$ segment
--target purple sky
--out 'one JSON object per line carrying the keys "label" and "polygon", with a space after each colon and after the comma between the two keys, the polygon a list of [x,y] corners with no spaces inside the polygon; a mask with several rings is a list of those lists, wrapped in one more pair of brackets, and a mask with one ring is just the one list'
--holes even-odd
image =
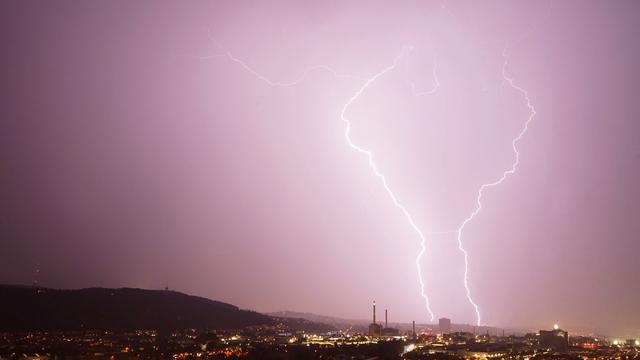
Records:
{"label": "purple sky", "polygon": [[[556,321],[569,330],[586,328],[613,334],[640,334],[639,230],[640,136],[638,85],[640,81],[640,2],[631,1],[584,1],[424,2],[321,1],[148,3],[143,2],[19,1],[0,3],[1,79],[0,92],[0,283],[31,283],[35,278],[47,287],[165,287],[217,299],[260,311],[295,310],[353,318],[368,318],[371,299],[390,311],[391,321],[428,321],[414,262],[421,242],[362,156],[347,144],[340,111],[367,79],[393,64],[406,45],[415,47],[398,59],[397,66],[376,80],[347,108],[353,142],[371,151],[389,186],[425,233],[455,230],[473,212],[478,188],[499,178],[515,161],[511,144],[530,115],[523,94],[503,80],[504,48],[511,54],[506,72],[516,86],[526,90],[537,113],[519,144],[520,163],[514,175],[484,192],[482,211],[466,225],[462,240],[469,255],[469,287],[487,325],[547,328]],[[434,314],[462,323],[475,323],[475,313],[464,295],[462,254],[458,249],[455,234],[427,235],[427,250],[420,265]],[[307,74],[302,83],[277,88],[264,81],[291,82]],[[326,70],[306,71],[322,64],[350,77],[336,77]],[[227,52],[245,63],[255,74],[230,58],[210,56]]]}

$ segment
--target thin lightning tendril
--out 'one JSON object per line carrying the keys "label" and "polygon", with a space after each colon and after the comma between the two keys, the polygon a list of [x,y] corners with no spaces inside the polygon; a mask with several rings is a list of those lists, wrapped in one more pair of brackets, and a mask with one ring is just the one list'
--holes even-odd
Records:
{"label": "thin lightning tendril", "polygon": [[360,80],[364,80],[364,79],[349,75],[340,74],[335,70],[327,66],[322,65],[316,66],[309,68],[299,77],[289,82],[274,82],[265,77],[254,70],[250,67],[244,62],[233,56],[231,53],[227,52],[225,55],[232,61],[237,63],[242,66],[245,70],[249,72],[261,80],[267,83],[272,86],[285,87],[297,85],[301,83],[306,80],[307,76],[312,72],[321,70],[326,71],[330,73],[336,78],[347,78]]}
{"label": "thin lightning tendril", "polygon": [[191,56],[198,59],[203,60],[219,58],[226,58],[242,67],[246,71],[267,84],[274,87],[288,87],[297,85],[305,81],[310,73],[318,71],[324,71],[328,72],[338,79],[345,78],[364,81],[365,79],[350,75],[342,74],[329,66],[321,65],[314,66],[307,69],[297,78],[287,82],[273,81],[255,70],[245,62],[235,56],[229,51],[224,50],[224,49],[212,35],[210,30],[207,30],[209,39],[221,50],[221,53],[205,56]]}
{"label": "thin lightning tendril", "polygon": [[468,300],[474,308],[476,314],[477,326],[481,325],[481,317],[478,305],[472,298],[468,282],[468,272],[469,268],[468,253],[463,246],[462,239],[463,230],[466,226],[482,209],[482,198],[485,189],[499,185],[510,175],[514,174],[520,161],[520,154],[516,145],[520,141],[527,131],[536,114],[536,111],[526,90],[515,84],[514,79],[507,74],[507,67],[509,62],[510,54],[506,48],[503,52],[504,60],[501,73],[504,80],[512,88],[522,94],[526,102],[527,107],[529,110],[529,115],[521,130],[511,142],[512,147],[515,157],[510,169],[506,170],[502,173],[501,177],[494,181],[489,183],[482,184],[477,193],[476,202],[476,206],[474,210],[462,223],[457,232],[457,237],[458,249],[463,253],[465,266],[464,269],[464,285],[466,292],[466,296]]}
{"label": "thin lightning tendril", "polygon": [[218,58],[227,58],[231,61],[236,63],[242,67],[246,71],[270,86],[277,87],[289,87],[297,85],[305,81],[310,73],[318,71],[324,71],[328,72],[338,79],[343,78],[353,79],[357,80],[364,81],[365,79],[350,75],[342,74],[328,66],[322,65],[314,66],[307,69],[296,79],[287,82],[273,81],[256,71],[245,62],[236,57],[230,52],[225,52],[225,53],[203,56],[192,56],[195,58],[202,60]]}
{"label": "thin lightning tendril", "polygon": [[415,82],[408,80],[408,57],[405,66],[405,78],[407,83],[411,89],[413,95],[416,96],[431,95],[435,93],[441,85],[439,79],[437,72],[438,65],[437,64],[437,60],[433,48],[431,48],[432,55],[433,59],[432,60],[433,64],[432,69],[432,75],[434,84],[432,89],[425,91],[417,91],[416,88]]}

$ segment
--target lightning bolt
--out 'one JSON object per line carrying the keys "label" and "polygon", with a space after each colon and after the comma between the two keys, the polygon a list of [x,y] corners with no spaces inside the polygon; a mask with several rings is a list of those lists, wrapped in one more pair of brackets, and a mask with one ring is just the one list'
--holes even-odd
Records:
{"label": "lightning bolt", "polygon": [[[330,67],[321,65],[308,68],[302,75],[295,79],[286,82],[274,81],[256,71],[244,61],[236,57],[228,51],[206,56],[196,56],[197,59],[206,59],[225,58],[239,65],[246,71],[270,86],[277,87],[288,87],[297,85],[303,82],[312,71],[327,71],[336,78],[346,78],[360,80],[364,82],[343,106],[340,116],[345,125],[344,136],[349,146],[356,151],[366,156],[368,163],[374,174],[380,181],[393,203],[402,213],[420,239],[421,248],[415,260],[420,288],[420,294],[423,299],[432,322],[435,317],[430,305],[429,297],[426,293],[422,270],[420,263],[426,251],[426,240],[425,233],[420,229],[407,209],[399,200],[388,184],[386,177],[378,168],[374,161],[372,152],[357,145],[353,142],[350,135],[352,123],[346,116],[348,109],[370,85],[384,75],[396,68],[401,58],[409,53],[414,48],[411,46],[404,46],[401,52],[394,60],[392,64],[369,78],[365,79],[354,76],[342,74]],[[418,96],[434,93],[440,85],[436,72],[436,63],[434,58],[433,76],[435,85],[431,91],[417,92],[414,83],[409,82],[413,95]]]}
{"label": "lightning bolt", "polygon": [[465,266],[464,267],[464,285],[466,292],[466,297],[473,307],[476,314],[477,326],[481,325],[481,316],[479,307],[472,297],[468,281],[468,274],[469,268],[468,253],[463,246],[462,237],[463,232],[466,226],[482,209],[482,200],[484,192],[488,188],[497,186],[504,182],[507,177],[515,173],[520,161],[520,155],[517,145],[523,137],[527,131],[536,114],[536,111],[532,103],[528,92],[523,88],[515,84],[514,79],[507,74],[507,67],[509,63],[510,53],[507,46],[503,52],[504,60],[501,73],[504,80],[512,88],[521,94],[526,101],[526,105],[529,110],[529,115],[521,130],[511,142],[513,152],[515,155],[511,168],[505,170],[497,180],[487,183],[481,185],[477,193],[475,209],[461,224],[457,231],[457,238],[458,248],[463,254]]}
{"label": "lightning bolt", "polygon": [[[342,74],[330,67],[323,65],[314,66],[307,69],[298,77],[289,81],[274,81],[255,70],[244,61],[236,57],[217,43],[209,31],[209,38],[217,45],[221,52],[217,54],[195,58],[203,59],[226,58],[230,61],[235,63],[264,83],[274,87],[288,87],[297,85],[305,81],[310,73],[317,71],[325,71],[337,78],[348,78],[364,82],[342,107],[340,118],[345,125],[344,135],[348,145],[354,150],[367,158],[369,166],[374,174],[381,182],[386,192],[394,204],[402,213],[413,230],[419,237],[421,249],[417,255],[415,261],[420,288],[420,294],[424,300],[430,319],[434,321],[434,314],[430,306],[429,298],[426,293],[422,270],[420,263],[426,251],[426,239],[425,234],[418,226],[407,209],[399,200],[388,184],[386,176],[379,170],[374,160],[372,151],[363,148],[355,144],[350,136],[352,124],[346,115],[350,107],[373,83],[386,74],[396,69],[401,58],[407,55],[414,48],[410,46],[404,46],[400,54],[396,57],[391,65],[368,78],[364,78]],[[464,263],[464,276],[463,280],[467,299],[475,311],[477,325],[481,325],[481,316],[479,307],[472,297],[468,279],[469,271],[469,255],[463,244],[462,237],[467,224],[473,220],[482,210],[482,202],[485,190],[499,185],[505,181],[508,176],[515,173],[520,162],[520,155],[517,145],[527,132],[530,124],[534,119],[536,112],[528,92],[516,84],[514,78],[508,75],[507,69],[511,55],[508,45],[503,52],[504,61],[501,72],[503,82],[522,95],[529,110],[529,115],[521,130],[511,142],[514,159],[510,168],[504,171],[500,177],[495,181],[482,184],[478,189],[475,208],[456,230],[425,233],[428,234],[450,234],[455,233],[459,251],[463,253]],[[434,53],[432,73],[434,84],[432,90],[418,91],[414,82],[409,81],[407,73],[408,65],[405,62],[405,80],[414,96],[418,96],[434,94],[440,86],[437,74],[437,61]],[[455,14],[446,6],[445,1],[440,0],[441,7],[448,15],[457,20]],[[550,12],[554,0],[550,0],[547,16]],[[538,27],[536,22],[530,31]]]}
{"label": "lightning bolt", "polygon": [[[350,135],[351,131],[352,123],[346,116],[348,109],[370,85],[383,76],[396,68],[400,59],[413,48],[405,45],[400,53],[394,60],[393,64],[385,68],[368,79],[351,97],[344,105],[340,115],[341,119],[345,124],[345,130],[344,135],[349,146],[366,157],[369,165],[376,177],[379,178],[385,190],[395,205],[403,214],[409,223],[411,227],[419,237],[421,249],[418,254],[415,260],[420,287],[420,293],[425,302],[426,308],[430,316],[430,320],[433,321],[435,317],[430,305],[429,298],[425,291],[425,287],[420,262],[426,251],[426,239],[424,234],[415,222],[412,216],[403,204],[399,202],[398,198],[391,189],[384,174],[379,171],[378,167],[374,161],[372,152],[357,145],[353,142]],[[414,93],[415,95],[415,87],[413,87]]]}
{"label": "lightning bolt", "polygon": [[[340,117],[345,125],[344,135],[348,145],[353,149],[367,158],[369,166],[374,174],[381,182],[386,192],[394,204],[403,214],[414,232],[418,235],[421,247],[415,259],[415,263],[419,282],[420,294],[423,299],[432,322],[435,317],[430,305],[430,301],[426,292],[421,263],[423,257],[426,252],[426,239],[425,234],[415,222],[412,215],[400,201],[389,186],[386,176],[380,171],[374,160],[372,151],[363,148],[354,143],[351,137],[352,124],[346,115],[351,105],[378,79],[397,68],[400,60],[412,50],[412,46],[405,46],[392,64],[367,79],[340,73],[330,67],[323,65],[314,66],[309,68],[299,77],[287,82],[279,81],[274,81],[256,71],[244,61],[227,51],[213,55],[196,57],[200,59],[226,58],[237,64],[249,73],[270,86],[277,87],[289,87],[297,85],[305,81],[310,73],[317,71],[325,71],[337,78],[346,78],[359,80],[364,82],[342,107]],[[514,174],[520,161],[520,154],[516,145],[527,132],[529,125],[535,116],[536,112],[528,93],[525,89],[515,84],[514,79],[508,75],[507,70],[510,57],[510,52],[506,48],[503,53],[504,59],[501,73],[504,80],[512,88],[522,94],[529,110],[529,116],[522,129],[511,142],[515,158],[510,169],[504,171],[498,180],[481,185],[477,193],[475,209],[471,213],[461,224],[457,230],[451,231],[434,232],[434,234],[444,233],[455,233],[459,250],[463,253],[464,261],[464,284],[467,299],[473,307],[476,314],[476,324],[481,326],[481,316],[478,304],[472,298],[468,280],[469,268],[468,252],[463,245],[462,238],[463,232],[468,223],[478,215],[482,208],[482,200],[485,189],[499,185],[510,175]],[[406,80],[414,96],[430,95],[436,92],[440,85],[437,73],[437,62],[434,54],[432,75],[434,80],[434,86],[431,90],[420,92],[416,90],[415,83]],[[407,79],[407,68],[405,68],[405,79]]]}

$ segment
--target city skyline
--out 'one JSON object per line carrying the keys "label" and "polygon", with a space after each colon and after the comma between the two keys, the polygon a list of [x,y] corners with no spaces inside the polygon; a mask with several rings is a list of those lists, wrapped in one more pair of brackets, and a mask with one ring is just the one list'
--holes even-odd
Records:
{"label": "city skyline", "polygon": [[79,3],[71,0],[48,4],[27,1],[3,4],[2,40],[5,50],[0,66],[5,69],[3,119],[0,134],[0,166],[4,174],[0,191],[0,284],[37,284],[52,288],[121,287],[174,289],[265,313],[288,310],[352,319],[368,319],[366,307],[374,298],[401,323],[435,323],[445,316],[455,323],[544,330],[558,323],[566,329],[590,329],[597,334],[640,334],[638,241],[640,204],[640,147],[637,103],[639,6],[636,2],[500,1],[473,3],[450,1],[387,3],[380,2],[166,3]]}

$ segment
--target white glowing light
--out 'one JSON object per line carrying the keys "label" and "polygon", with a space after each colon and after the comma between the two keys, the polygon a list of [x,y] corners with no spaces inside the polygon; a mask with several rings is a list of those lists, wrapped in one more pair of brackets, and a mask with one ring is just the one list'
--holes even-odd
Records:
{"label": "white glowing light", "polygon": [[410,352],[411,352],[416,349],[416,345],[414,344],[408,344],[410,345],[405,345],[403,350],[402,355],[406,354]]}
{"label": "white glowing light", "polygon": [[559,329],[559,325],[558,324],[554,324],[553,326],[554,330],[558,330]]}

